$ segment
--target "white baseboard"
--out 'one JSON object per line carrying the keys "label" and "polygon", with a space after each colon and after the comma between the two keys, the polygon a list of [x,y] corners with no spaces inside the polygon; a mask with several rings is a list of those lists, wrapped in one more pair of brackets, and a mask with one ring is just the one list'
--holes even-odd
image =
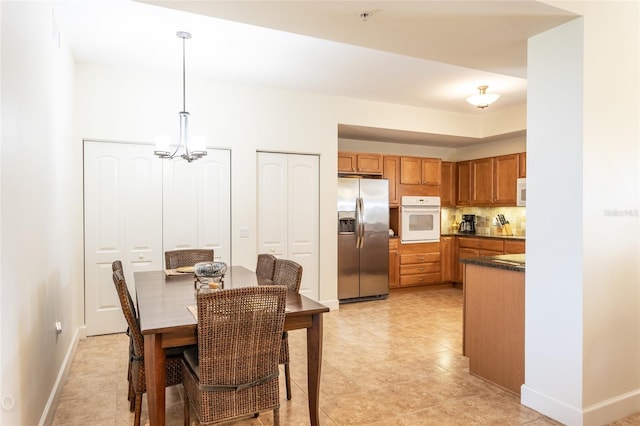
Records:
{"label": "white baseboard", "polygon": [[533,389],[529,387],[526,384],[521,386],[521,402],[522,404],[566,425],[575,426],[582,426],[582,411],[578,408],[570,406],[563,402]]}
{"label": "white baseboard", "polygon": [[73,359],[75,355],[79,340],[82,335],[86,336],[86,328],[83,326],[78,328],[75,332],[62,364],[55,382],[39,422],[39,426],[52,424],[57,406],[61,396],[64,384],[68,375]]}
{"label": "white baseboard", "polygon": [[332,299],[334,300],[325,300],[318,302],[326,306],[331,310],[335,310],[339,309],[339,301],[336,299]]}
{"label": "white baseboard", "polygon": [[584,426],[597,426],[604,425],[628,416],[637,412],[640,408],[640,389],[636,389],[632,391],[598,403],[585,408],[584,413]]}
{"label": "white baseboard", "polygon": [[570,406],[563,402],[535,390],[525,385],[521,386],[521,402],[522,404],[566,425],[575,426],[599,426],[604,425],[638,412],[638,407],[640,407],[640,389],[635,390],[598,403],[582,409]]}

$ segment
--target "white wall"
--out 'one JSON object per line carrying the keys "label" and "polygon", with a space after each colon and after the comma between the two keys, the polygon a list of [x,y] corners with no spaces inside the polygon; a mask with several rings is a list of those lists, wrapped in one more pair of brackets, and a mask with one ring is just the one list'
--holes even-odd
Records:
{"label": "white wall", "polygon": [[[83,278],[82,253],[82,214],[81,143],[72,139],[73,61],[62,39],[59,48],[52,19],[52,5],[47,3],[17,2],[1,2],[1,85],[2,97],[1,134],[2,138],[0,198],[1,202],[1,313],[2,345],[1,360],[2,376],[1,423],[6,425],[33,424],[44,421],[49,397],[75,346],[79,327],[83,324],[81,291]],[[55,321],[62,321],[63,333],[56,336]]]}
{"label": "white wall", "polygon": [[456,149],[456,161],[462,161],[474,159],[483,158],[523,152],[527,152],[527,147],[526,136],[517,136],[478,144]]}
{"label": "white wall", "polygon": [[[535,37],[529,43],[528,96],[528,179],[529,201],[527,211],[526,371],[522,402],[567,424],[601,425],[639,410],[640,403],[640,292],[638,203],[640,192],[639,166],[640,68],[640,4],[636,2],[553,2],[554,6],[572,10],[584,17]],[[563,213],[562,233],[553,233],[553,244],[558,250],[549,250],[549,226],[553,221],[552,205],[561,205]]]}
{"label": "white wall", "polygon": [[453,161],[450,159],[455,158],[455,148],[440,147],[398,143],[373,141],[356,140],[346,139],[339,139],[338,144],[338,148],[342,151],[350,151],[370,153],[377,153],[387,155],[416,156],[423,157],[440,158],[444,161]]}
{"label": "white wall", "polygon": [[344,139],[339,139],[338,144],[339,150],[373,153],[378,153],[386,155],[394,155],[415,156],[439,158],[445,161],[462,161],[522,152],[526,152],[526,136],[517,136],[466,146],[456,148],[450,147],[428,146],[413,144],[358,140]]}
{"label": "white wall", "polygon": [[[320,301],[337,308],[337,248],[335,216],[337,163],[337,124],[344,123],[399,129],[480,137],[478,126],[470,128],[473,116],[344,98],[264,88],[223,84],[189,77],[187,107],[191,115],[192,133],[207,135],[211,147],[231,148],[232,152],[232,263],[254,268],[256,260],[256,151],[271,151],[320,154]],[[78,137],[101,140],[152,141],[156,133],[176,134],[178,126],[177,112],[180,105],[180,80],[178,76],[155,74],[149,75],[148,71],[123,70],[82,63],[77,69],[77,83]],[[239,238],[238,229],[244,226],[249,227],[249,238]]]}

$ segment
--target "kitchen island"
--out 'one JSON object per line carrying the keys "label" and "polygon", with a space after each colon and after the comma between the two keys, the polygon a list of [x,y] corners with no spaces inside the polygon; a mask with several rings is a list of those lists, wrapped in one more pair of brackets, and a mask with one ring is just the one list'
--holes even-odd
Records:
{"label": "kitchen island", "polygon": [[483,378],[515,394],[520,395],[520,388],[524,382],[524,342],[525,254],[512,254],[459,259],[464,265],[464,307],[463,354],[469,358],[469,372]]}

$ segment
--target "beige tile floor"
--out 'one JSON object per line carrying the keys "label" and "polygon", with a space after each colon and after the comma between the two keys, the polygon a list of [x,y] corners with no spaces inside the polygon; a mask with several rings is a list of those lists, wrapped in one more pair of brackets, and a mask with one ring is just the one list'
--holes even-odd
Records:
{"label": "beige tile floor", "polygon": [[[324,344],[320,404],[322,425],[525,425],[535,426],[560,424],[519,404],[519,399],[496,387],[468,374],[468,360],[461,355],[462,325],[462,293],[461,289],[445,288],[392,293],[386,300],[341,305],[340,309],[324,315]],[[55,415],[53,425],[129,425],[133,423],[133,414],[128,411],[126,371],[127,367],[128,336],[122,334],[86,338],[80,342]],[[299,330],[290,333],[291,370],[293,399],[287,402],[282,379],[280,416],[282,425],[308,425],[305,332]],[[167,425],[183,424],[182,405],[182,386],[167,389]],[[257,418],[244,419],[229,423],[235,425],[272,425],[271,413],[263,413]],[[640,424],[640,413],[614,423],[618,426]],[[148,424],[146,396],[143,400],[142,424]],[[193,413],[192,424],[198,424]]]}

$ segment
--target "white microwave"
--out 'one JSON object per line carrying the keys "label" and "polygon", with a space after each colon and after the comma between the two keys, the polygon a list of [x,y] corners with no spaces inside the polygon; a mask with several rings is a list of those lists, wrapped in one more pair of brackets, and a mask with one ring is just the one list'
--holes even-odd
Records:
{"label": "white microwave", "polygon": [[517,192],[516,205],[519,206],[526,206],[526,178],[518,178],[517,181]]}

